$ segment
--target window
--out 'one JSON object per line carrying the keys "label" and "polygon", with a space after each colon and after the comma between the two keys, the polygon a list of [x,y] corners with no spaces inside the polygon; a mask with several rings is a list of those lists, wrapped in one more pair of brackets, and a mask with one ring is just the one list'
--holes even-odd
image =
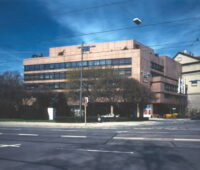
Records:
{"label": "window", "polygon": [[60,79],[65,79],[65,72],[61,72],[60,75]]}
{"label": "window", "polygon": [[99,60],[95,60],[97,61],[94,61],[94,66],[99,66]]}
{"label": "window", "polygon": [[59,68],[61,69],[65,68],[65,67],[64,63],[59,63]]}
{"label": "window", "polygon": [[53,79],[53,73],[49,73],[49,79]]}
{"label": "window", "polygon": [[124,60],[124,64],[128,64],[126,65],[132,64],[132,59],[130,58],[125,58]]}
{"label": "window", "polygon": [[[60,63],[44,64],[34,65],[30,65],[24,66],[24,70],[27,71],[45,70],[61,69],[66,68],[76,68],[81,66],[81,61],[76,61],[78,62],[72,62]],[[132,59],[130,58],[121,58],[117,59],[111,59],[97,60],[83,61],[82,64],[83,67],[100,66],[123,65],[128,65],[132,64]]]}
{"label": "window", "polygon": [[45,74],[45,79],[49,79],[49,74]]}
{"label": "window", "polygon": [[70,62],[66,62],[68,63],[65,63],[65,68],[70,68],[71,67],[71,63]]}
{"label": "window", "polygon": [[151,68],[158,71],[163,72],[164,67],[163,66],[153,62],[151,62]]}
{"label": "window", "polygon": [[49,68],[52,69],[56,68],[56,66],[55,68],[56,64],[49,64]]}
{"label": "window", "polygon": [[109,66],[110,66],[112,61],[109,59],[107,60],[106,61],[106,65]]}
{"label": "window", "polygon": [[120,61],[120,59],[113,59],[112,61],[112,65],[119,65]]}
{"label": "window", "polygon": [[151,71],[151,76],[153,77],[157,77],[162,76],[164,75]]}
{"label": "window", "polygon": [[44,70],[44,65],[42,64],[40,65],[38,66],[40,66],[40,70]]}
{"label": "window", "polygon": [[197,80],[192,80],[191,82],[191,86],[197,86],[198,82]]}
{"label": "window", "polygon": [[99,63],[99,65],[103,66],[106,65],[106,60],[100,60]]}
{"label": "window", "polygon": [[59,89],[59,83],[55,83],[54,86],[55,89]]}
{"label": "window", "polygon": [[87,61],[83,61],[82,64],[83,67],[87,67],[88,66]]}
{"label": "window", "polygon": [[40,74],[39,79],[43,80],[45,76],[43,75],[45,74]]}
{"label": "window", "polygon": [[177,92],[177,86],[166,83],[165,82],[164,87],[166,91]]}
{"label": "window", "polygon": [[131,76],[131,70],[133,69],[129,68],[119,68],[121,69],[117,69],[116,68],[115,73],[121,76]]}
{"label": "window", "polygon": [[54,73],[54,79],[59,79],[60,78],[59,73]]}
{"label": "window", "polygon": [[134,48],[136,49],[140,49],[140,45],[136,44],[134,44]]}
{"label": "window", "polygon": [[73,68],[77,67],[77,62],[72,62],[71,64],[71,68]]}
{"label": "window", "polygon": [[45,64],[44,66],[44,70],[46,70],[50,69],[50,64]]}

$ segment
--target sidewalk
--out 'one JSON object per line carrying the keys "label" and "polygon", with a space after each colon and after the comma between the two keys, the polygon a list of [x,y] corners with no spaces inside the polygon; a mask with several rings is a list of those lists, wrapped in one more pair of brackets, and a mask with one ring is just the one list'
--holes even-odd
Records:
{"label": "sidewalk", "polygon": [[86,123],[88,124],[82,123],[63,123],[45,122],[16,122],[12,121],[14,122],[0,122],[0,127],[31,127],[56,128],[107,128],[122,127],[138,126],[143,125],[152,125],[158,123],[154,121],[143,121],[125,122],[111,122],[93,123]]}

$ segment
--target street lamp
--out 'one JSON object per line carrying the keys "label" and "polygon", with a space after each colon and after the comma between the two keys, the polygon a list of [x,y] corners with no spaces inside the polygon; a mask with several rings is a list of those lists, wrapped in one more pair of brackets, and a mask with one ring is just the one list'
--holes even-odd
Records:
{"label": "street lamp", "polygon": [[140,25],[142,22],[143,21],[138,18],[134,18],[133,21],[135,24]]}
{"label": "street lamp", "polygon": [[80,71],[80,91],[79,106],[80,114],[82,117],[82,99],[83,87],[82,89],[83,85],[83,56],[84,52],[89,51],[90,51],[90,49],[91,47],[95,47],[96,46],[84,46],[84,42],[82,42],[81,47],[77,47],[80,49],[81,49],[81,56]]}

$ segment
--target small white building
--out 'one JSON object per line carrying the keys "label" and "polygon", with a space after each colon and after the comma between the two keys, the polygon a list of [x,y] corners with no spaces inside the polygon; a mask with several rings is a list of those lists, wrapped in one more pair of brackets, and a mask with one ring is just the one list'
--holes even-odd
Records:
{"label": "small white building", "polygon": [[200,57],[194,57],[192,53],[185,50],[184,52],[179,52],[175,55],[174,60],[180,63],[182,67],[182,78],[186,84],[187,85],[188,103],[188,107],[189,111],[196,110],[200,111]]}

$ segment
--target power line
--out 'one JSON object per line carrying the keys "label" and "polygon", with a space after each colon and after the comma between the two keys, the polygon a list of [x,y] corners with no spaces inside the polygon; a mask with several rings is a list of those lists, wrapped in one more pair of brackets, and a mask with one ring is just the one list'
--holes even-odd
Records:
{"label": "power line", "polygon": [[[199,42],[199,40],[197,39],[193,40],[185,41],[171,42],[173,43],[166,42],[162,44],[144,45],[147,47],[153,48],[154,47],[165,46],[176,45],[180,45],[185,44],[191,43],[189,44]],[[47,52],[44,50],[38,50],[36,51],[17,51],[11,52],[12,54],[15,53],[23,53],[27,54],[31,53],[32,54],[37,52],[40,53]],[[2,52],[0,52],[0,54],[3,53],[9,53],[6,51]],[[163,47],[161,48],[156,48],[156,50],[163,49]],[[108,51],[100,51],[103,52],[110,52]],[[116,50],[111,50],[114,51]],[[170,48],[169,46],[168,48]],[[48,50],[49,52],[49,49]]]}
{"label": "power line", "polygon": [[[85,53],[86,57],[88,54],[96,54],[112,52],[121,52],[124,50],[120,49],[116,49],[118,50],[109,50],[94,52]],[[183,47],[187,47],[191,46],[192,42],[191,44],[192,41],[190,41],[190,44],[185,45],[181,45],[174,47],[162,48],[156,49],[159,50],[168,49],[172,48]],[[7,61],[1,62],[0,65],[2,67],[1,65],[8,63],[16,62],[16,60],[12,61],[7,62],[9,61]],[[76,53],[78,54],[65,55],[64,57],[75,56],[80,55],[80,53]],[[138,53],[138,51],[130,51],[125,53],[130,54]],[[104,54],[105,59],[106,58],[110,56],[110,54]],[[200,45],[200,44],[196,44],[192,45],[195,46]],[[150,52],[150,51],[145,49],[144,51],[146,51]],[[21,60],[23,60],[22,58]],[[57,53],[56,54],[57,56]],[[19,63],[19,60],[18,61]]]}
{"label": "power line", "polygon": [[[194,20],[199,20],[200,18],[200,16],[196,17],[192,17],[188,18],[180,19],[169,21],[160,22],[156,23],[148,24],[137,26],[132,26],[119,28],[107,30],[101,31],[99,31],[87,33],[76,35],[62,35],[62,38],[61,36],[57,38],[48,39],[36,41],[34,43],[35,43],[52,42],[58,40],[60,40],[68,38],[80,37],[85,36],[99,34],[112,32],[126,30],[131,29],[135,29],[147,27],[162,25],[176,23],[184,22]],[[33,43],[27,43],[23,42],[25,43],[19,43],[14,46],[20,46],[24,45],[33,44]],[[2,45],[4,46],[0,46],[0,48],[5,47],[9,47],[9,45]]]}
{"label": "power line", "polygon": [[[112,2],[100,5],[98,5],[90,7],[78,9],[73,10],[64,12],[56,13],[50,15],[52,16],[57,16],[65,14],[76,13],[89,10],[100,8],[104,8],[104,7],[116,5],[128,2],[130,0],[125,0],[117,2]],[[31,20],[27,20],[23,21],[20,21],[16,23],[0,23],[0,26],[7,25],[15,24],[28,23],[33,21]],[[40,18],[41,21],[43,18]],[[37,21],[39,21],[38,19]]]}

